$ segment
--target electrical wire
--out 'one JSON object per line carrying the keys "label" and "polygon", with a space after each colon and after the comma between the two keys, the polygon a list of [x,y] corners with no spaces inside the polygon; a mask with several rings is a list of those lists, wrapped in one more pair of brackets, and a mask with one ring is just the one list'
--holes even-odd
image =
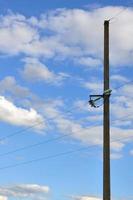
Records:
{"label": "electrical wire", "polygon": [[[2,154],[0,154],[0,157],[4,156],[17,152],[32,148],[45,144],[55,141],[57,141],[69,136],[73,134],[71,133],[67,134],[65,134],[65,135],[54,138],[40,142],[29,145],[19,148],[16,149],[11,151],[6,152]],[[17,135],[33,128],[44,122],[45,121],[40,121],[42,122],[39,122],[31,126],[16,132],[8,135],[2,138],[0,138],[0,141],[2,141],[6,139]],[[128,82],[127,83],[120,86],[116,88],[113,89],[118,89],[128,84],[133,83],[133,80],[132,80]],[[122,120],[121,118],[119,119],[112,120],[114,121],[118,120]],[[68,113],[72,111],[73,110],[69,110],[69,111],[66,112]],[[95,126],[96,127],[98,124],[99,126],[99,123],[96,125]],[[94,127],[93,125],[93,127],[90,128],[93,128]],[[125,120],[125,117],[124,118]]]}
{"label": "electrical wire", "polygon": [[[133,83],[133,80],[130,81],[123,84],[118,87],[113,88],[113,90],[117,90],[125,86],[131,84],[129,83]],[[98,106],[98,108],[102,106],[103,104],[102,102],[102,104]],[[112,92],[113,92],[113,91],[112,90]]]}
{"label": "electrical wire", "polygon": [[117,18],[129,8],[127,7],[125,8],[112,17],[107,21],[111,21],[116,18]]}
{"label": "electrical wire", "polygon": [[[11,151],[6,152],[2,154],[0,154],[0,157],[12,154],[18,152],[33,148],[41,145],[49,143],[54,141],[58,141],[69,136],[73,135],[73,133],[68,133],[70,134],[65,134],[61,136],[56,137],[51,139],[45,140],[41,142],[36,143],[29,145],[19,148],[16,149]],[[90,130],[95,127],[99,125],[99,123],[98,123],[96,124],[94,125],[96,126],[90,126],[89,128]]]}
{"label": "electrical wire", "polygon": [[[36,159],[25,162],[19,163],[14,165],[10,165],[0,168],[0,170],[14,167],[22,165],[30,164],[30,163],[39,161],[48,159],[70,154],[77,152],[79,152],[87,149],[91,147],[90,146],[86,148],[81,148],[76,150],[70,151],[65,152],[49,156],[43,157]],[[35,147],[40,145],[45,144],[50,142],[59,140],[71,135],[73,134],[67,134],[62,136],[61,136],[51,139],[41,142],[26,146],[9,152],[3,153],[5,154],[0,154],[0,156],[3,156],[20,151]],[[31,126],[24,129],[18,131],[14,133],[12,133],[2,138],[0,138],[0,142],[8,138],[10,138],[19,134],[24,133],[24,132],[33,128],[39,125],[40,124],[44,123],[44,121],[40,121],[42,122],[39,122]],[[108,20],[111,21],[119,16],[128,9],[128,7],[124,9],[119,12],[115,15]],[[128,82],[127,83],[120,86],[120,87],[115,88],[113,89],[118,89],[123,87],[124,86],[128,84],[133,83],[133,80]],[[115,120],[119,120],[121,119],[117,119]],[[119,140],[114,140],[117,141]],[[70,112],[69,110],[68,112]],[[95,146],[94,144],[93,146]]]}
{"label": "electrical wire", "polygon": [[[133,114],[131,115],[132,114],[128,115],[127,115],[121,118],[115,119],[110,121],[114,122],[118,120],[124,121],[126,119],[124,118],[132,117],[132,121],[133,119]],[[111,142],[116,142],[121,141],[125,139],[132,139],[133,137],[133,136],[129,137],[128,135],[127,137],[123,137],[125,138],[123,139],[120,138],[114,141]]]}
{"label": "electrical wire", "polygon": [[68,151],[56,154],[43,157],[42,157],[35,159],[19,163],[11,165],[3,166],[5,167],[0,167],[0,171],[1,170],[17,167],[23,165],[27,165],[32,163],[37,162],[44,160],[47,160],[53,158],[57,158],[58,157],[67,155],[72,154],[78,152],[84,151],[88,149],[93,146],[97,146],[96,145],[92,145],[87,147],[77,149],[75,150]]}
{"label": "electrical wire", "polygon": [[113,16],[107,21],[112,21],[112,20],[117,18],[122,14],[128,9],[130,8],[128,7],[133,5],[133,1],[131,1],[130,5],[124,8]]}
{"label": "electrical wire", "polygon": [[[33,128],[34,128],[39,125],[44,123],[46,121],[44,120],[39,122],[38,122],[34,124],[29,127],[27,127],[23,129],[19,130],[8,135],[1,138],[0,137],[0,142],[2,142],[6,140],[8,138],[9,138],[13,137],[22,133],[26,133],[25,132],[32,129]],[[71,110],[69,110],[64,113],[69,113],[73,111]],[[54,118],[50,119],[47,121],[52,121]]]}
{"label": "electrical wire", "polygon": [[[14,133],[8,134],[10,135],[5,136],[2,138],[0,138],[0,142],[1,142],[7,139],[8,138],[10,138],[25,132],[26,131],[27,131],[43,123],[44,121],[40,122],[39,122],[31,126],[24,129],[18,131]],[[128,7],[118,13],[114,16],[109,19],[110,21],[115,18],[117,17],[123,12],[127,9],[128,9]],[[125,84],[119,87],[113,89],[118,89],[124,86],[125,85],[127,84]],[[133,80],[127,83],[128,84],[133,82],[133,81]],[[132,1],[131,4],[133,3]],[[68,112],[70,112],[69,110]]]}
{"label": "electrical wire", "polygon": [[[63,156],[72,154],[78,152],[84,151],[93,147],[98,146],[95,144],[96,145],[92,144],[94,145],[90,145],[86,147],[77,149],[76,150],[72,150],[56,154],[43,157],[42,157],[35,159],[19,163],[5,166],[4,167],[0,167],[0,170],[6,170],[4,169],[14,168],[19,166],[31,164],[37,162],[44,160],[52,159],[54,158],[61,157]],[[112,143],[118,141],[123,141],[123,139],[118,139],[116,140],[110,142]],[[132,137],[133,139],[133,136]]]}
{"label": "electrical wire", "polygon": [[[29,127],[27,127],[23,129],[19,130],[8,135],[1,138],[0,137],[0,142],[2,142],[8,138],[10,138],[25,132],[32,129],[33,128],[39,125],[44,123],[44,119],[43,121],[41,121],[32,125]],[[118,87],[114,88],[115,90],[118,89],[119,89],[125,86],[126,85],[131,84],[129,83],[133,83],[133,80],[130,81]],[[73,111],[71,110],[67,111],[66,112],[66,113],[70,113]],[[98,106],[100,107],[103,105]],[[50,120],[52,120],[51,118]]]}
{"label": "electrical wire", "polygon": [[124,117],[111,120],[111,122],[116,122],[114,121],[121,120],[122,121],[126,119],[124,118],[132,117],[133,119],[133,113],[132,115],[131,114],[124,116]]}
{"label": "electrical wire", "polygon": [[[19,163],[11,165],[8,165],[0,168],[0,170],[8,169],[9,168],[13,168],[18,166],[30,164],[34,162],[39,162],[37,161],[45,160],[58,157],[74,153],[79,152],[85,150],[89,149],[87,148],[91,148],[98,145],[96,144],[92,144],[94,145],[90,145],[86,147],[77,149],[76,150],[66,151],[68,152],[63,152],[61,153],[48,156],[42,157],[35,159]],[[120,138],[116,139],[117,140],[112,140],[111,143],[125,140],[127,138],[125,137],[124,139]],[[54,139],[58,140],[66,136],[68,136],[68,134],[57,138]],[[127,136],[128,141],[130,138],[133,139],[133,136],[129,137],[130,136]],[[53,141],[54,140],[49,140],[45,142]]]}
{"label": "electrical wire", "polygon": [[[16,149],[11,151],[6,152],[2,154],[0,154],[0,157],[10,155],[10,154],[22,151],[36,147],[41,145],[46,144],[51,142],[60,140],[66,137],[73,135],[73,133],[68,133],[70,134],[67,134],[54,138],[47,140],[46,140],[36,143],[29,145],[19,148]],[[125,115],[124,117],[112,120],[110,121],[114,122],[118,120],[125,120]],[[89,127],[89,129],[94,128],[94,126],[90,126],[92,127]],[[130,116],[132,117],[132,115],[128,115],[127,117],[126,115],[126,118]],[[95,125],[95,128],[98,124],[99,125],[99,123]]]}
{"label": "electrical wire", "polygon": [[2,142],[8,138],[10,138],[25,132],[43,123],[44,123],[44,121],[40,121],[42,122],[39,122],[29,127],[19,130],[8,135],[1,138],[0,137],[0,142]]}
{"label": "electrical wire", "polygon": [[6,152],[2,154],[0,154],[0,157],[5,156],[18,152],[33,148],[38,146],[46,144],[54,141],[58,141],[62,139],[71,135],[73,134],[71,133],[72,134],[67,134],[54,138],[47,140],[45,140],[41,142],[36,143],[29,145],[19,148],[16,149],[11,151]]}
{"label": "electrical wire", "polygon": [[[73,135],[73,133],[68,133],[70,134],[67,134],[54,138],[47,140],[45,140],[41,142],[36,143],[29,145],[19,148],[16,149],[11,151],[6,152],[2,154],[0,154],[0,157],[6,156],[17,152],[23,151],[29,149],[34,148],[38,146],[53,142],[53,141],[57,141],[62,140],[62,139],[67,137]],[[132,117],[132,115],[128,115],[126,116],[124,116],[124,117],[113,120],[110,120],[113,122],[119,120],[125,120],[125,117],[127,118],[128,117]],[[94,128],[94,126],[92,126],[90,127],[88,128],[90,129]],[[100,124],[98,123],[99,124],[95,125],[95,127]]]}
{"label": "electrical wire", "polygon": [[116,90],[121,88],[125,86],[126,85],[130,85],[128,84],[133,83],[133,80],[132,80],[128,82],[126,82],[126,83],[121,85],[121,86],[114,88]]}

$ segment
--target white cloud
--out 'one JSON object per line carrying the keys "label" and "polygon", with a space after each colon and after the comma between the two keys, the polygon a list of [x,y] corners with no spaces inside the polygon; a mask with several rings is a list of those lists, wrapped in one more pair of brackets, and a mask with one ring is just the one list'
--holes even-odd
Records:
{"label": "white cloud", "polygon": [[27,58],[23,61],[25,62],[24,70],[22,72],[23,77],[28,80],[31,81],[44,81],[48,83],[59,85],[62,83],[63,79],[64,79],[69,76],[68,75],[64,73],[59,73],[57,74],[52,71],[49,70],[47,66],[40,62],[38,59],[34,58]]}
{"label": "white cloud", "polygon": [[100,115],[92,115],[88,117],[87,116],[87,121],[98,122],[98,121],[102,121],[103,119],[103,115],[99,114]]}
{"label": "white cloud", "polygon": [[120,91],[117,91],[116,97],[115,95],[111,104],[111,110],[112,116],[116,119],[116,123],[121,123],[124,119],[124,123],[123,125],[125,124],[126,126],[126,120],[129,125],[131,121],[132,123],[133,107],[132,97],[132,93],[130,90],[129,93],[124,94],[124,90],[123,88],[123,92],[119,90]]}
{"label": "white cloud", "polygon": [[133,84],[128,84],[124,86],[123,86],[120,91],[121,93],[128,97],[132,98],[133,96],[133,92],[132,94],[133,88]]}
{"label": "white cloud", "polygon": [[[3,121],[16,125],[30,126],[39,122],[41,122],[45,119],[46,122],[47,119],[47,129],[50,124],[50,128],[56,127],[57,130],[62,133],[66,133],[71,134],[71,138],[76,139],[76,140],[81,142],[86,145],[92,145],[101,146],[102,144],[103,128],[101,124],[102,117],[101,112],[102,112],[102,108],[94,109],[96,110],[89,109],[89,116],[85,117],[84,117],[84,123],[87,120],[88,124],[82,123],[83,121],[82,120],[75,120],[68,115],[65,111],[61,111],[62,109],[62,105],[64,108],[64,104],[61,100],[45,101],[33,102],[33,107],[35,107],[42,112],[40,116],[35,110],[31,109],[30,110],[15,106],[13,103],[1,96],[0,101],[0,119]],[[132,129],[131,127],[127,129],[121,128],[113,122],[113,126],[111,129],[111,142],[112,140],[111,146],[112,150],[117,151],[115,152],[120,152],[127,143],[132,141],[133,139],[132,133]],[[87,102],[79,100],[74,103],[74,108],[77,112],[81,112],[84,111],[85,113],[83,114],[86,114]],[[92,123],[93,121],[93,127],[90,127]],[[118,108],[114,111],[118,112]],[[31,107],[32,107],[32,102],[30,103]],[[45,127],[45,122],[44,122],[43,126]],[[96,127],[96,121],[98,122]],[[50,119],[50,123],[49,125],[49,121]]]}
{"label": "white cloud", "polygon": [[[87,114],[89,110],[89,114],[93,114],[92,113],[94,114],[103,112],[102,111],[102,107],[98,107],[97,109],[90,107],[88,102],[84,100],[76,100],[74,103],[74,107],[75,107],[77,111],[83,112],[87,112]],[[89,116],[90,118],[93,116]]]}
{"label": "white cloud", "polygon": [[72,199],[77,200],[102,200],[102,198],[100,198],[92,196],[76,196],[74,197],[73,195]]}
{"label": "white cloud", "polygon": [[2,187],[1,185],[0,190],[1,200],[7,200],[9,198],[17,198],[24,199],[22,198],[28,199],[41,200],[46,199],[46,197],[50,190],[48,186],[44,186],[35,184],[22,184],[18,185],[15,185],[6,187]]}
{"label": "white cloud", "polygon": [[5,77],[3,80],[0,81],[0,90],[1,94],[10,93],[14,94],[13,95],[13,96],[22,97],[30,96],[31,95],[29,90],[25,87],[23,87],[17,84],[17,83],[14,77],[10,76]]}
{"label": "white cloud", "polygon": [[[57,130],[62,133],[66,133],[71,134],[71,138],[75,139],[81,142],[86,145],[92,145],[101,146],[103,141],[102,140],[103,132],[101,123],[102,117],[102,107],[96,109],[88,108],[86,101],[82,100],[78,100],[74,102],[73,106],[75,111],[84,114],[83,120],[79,119],[75,120],[73,113],[70,115],[66,113],[64,109],[65,103],[60,99],[43,101],[40,99],[36,101],[31,101],[29,105],[34,108],[40,111],[41,114],[47,123],[47,128],[49,127],[51,129],[56,127]],[[123,101],[125,101],[125,96],[122,97],[116,97],[115,102],[113,105],[112,113],[115,118],[113,118],[113,122],[110,124],[114,127],[111,128],[111,148],[115,151],[121,151],[125,145],[133,140],[132,131],[132,126],[126,128],[122,128],[121,123],[125,124],[125,121],[130,121],[132,116],[128,117],[125,115],[129,114],[124,107],[122,109]],[[22,125],[23,124],[28,125],[27,123],[31,124],[27,119],[25,124],[26,115],[29,119],[32,118],[32,124],[35,123],[39,120],[37,116],[38,116],[37,111],[33,120],[32,116],[33,112],[32,110],[27,110],[17,107],[10,102],[3,98],[4,103],[6,100],[6,104],[3,109],[8,108],[9,110],[11,106],[14,112],[10,111],[10,114],[4,115],[5,119],[1,119],[9,123]],[[122,121],[122,122],[116,118],[126,117],[126,120]],[[19,114],[20,118],[16,117],[15,112]],[[30,117],[27,116],[29,115],[24,112],[29,113]],[[122,104],[118,105],[122,100]],[[93,127],[90,127],[92,123],[93,123]],[[87,112],[89,114],[86,116]],[[4,116],[2,114],[0,117]],[[128,109],[131,110],[131,107]],[[9,104],[9,106],[6,105]],[[122,114],[123,111],[123,116]],[[24,114],[24,119],[23,117]]]}
{"label": "white cloud", "polygon": [[27,110],[23,108],[15,106],[15,105],[4,97],[2,96],[0,96],[0,120],[6,122],[7,122],[14,125],[27,126],[31,126],[38,123],[38,127],[37,125],[36,128],[40,129],[44,127],[45,123],[44,124],[44,120],[41,115],[40,115],[33,109]]}
{"label": "white cloud", "polygon": [[132,155],[133,157],[133,150],[130,150],[130,155]]}
{"label": "white cloud", "polygon": [[110,155],[111,159],[116,160],[122,158],[123,155],[119,153],[111,153],[111,157]]}
{"label": "white cloud", "polygon": [[118,74],[115,74],[111,76],[111,80],[113,81],[124,82],[128,82],[128,79],[127,78],[123,76]]}
{"label": "white cloud", "polygon": [[77,58],[75,62],[83,66],[85,66],[90,68],[93,67],[91,68],[98,67],[102,64],[102,63],[100,59],[97,59],[89,57],[82,57],[78,59]]}
{"label": "white cloud", "polygon": [[[75,195],[71,196],[73,195],[69,196],[71,199],[76,200],[100,200],[104,199],[102,197],[98,197],[89,195],[75,196],[77,195],[73,196]],[[129,200],[130,198],[130,200],[133,198],[131,197],[125,197],[121,199],[120,197],[121,200],[124,199]],[[114,200],[115,199],[115,200],[120,198],[113,198],[111,199]]]}
{"label": "white cloud", "polygon": [[[59,132],[60,131],[61,133],[70,134],[71,134],[71,138],[75,139],[78,141],[79,141],[85,145],[91,145],[102,146],[103,142],[103,129],[102,125],[95,125],[95,122],[93,126],[91,126],[82,124],[82,121],[80,120],[76,120],[69,118],[65,112],[64,113],[60,111],[55,107],[51,106],[42,107],[45,114],[47,117],[48,118],[52,119],[54,121],[52,121]],[[120,152],[127,143],[132,141],[133,139],[132,130],[133,132],[132,128],[125,129],[118,127],[112,126],[111,129],[111,149],[117,152]],[[94,119],[94,117],[100,117],[99,121],[100,119],[101,121],[101,115],[96,116],[92,115],[89,121],[89,116],[88,119],[88,124],[92,124],[92,120],[95,120]],[[98,124],[102,124],[100,123],[98,121]]]}
{"label": "white cloud", "polygon": [[86,106],[88,106],[88,102],[87,102],[83,100],[78,100],[74,102],[74,106],[76,109],[77,110],[78,108],[78,111],[83,112],[87,112],[88,111],[88,107]]}
{"label": "white cloud", "polygon": [[[9,13],[8,15],[1,15],[0,20],[0,52],[6,54],[14,55],[15,54],[23,53],[27,56],[42,56],[46,58],[56,58],[60,59],[69,58],[76,60],[82,64],[89,66],[95,66],[100,65],[103,55],[103,21],[113,16],[117,13],[124,9],[124,7],[118,7],[109,6],[107,7],[97,8],[89,10],[75,9],[58,9],[53,11],[49,11],[38,18],[34,16],[30,18],[26,18],[25,16],[18,14]],[[121,66],[132,65],[133,61],[132,51],[133,49],[132,37],[133,33],[133,11],[130,7],[121,15],[121,20],[117,19],[115,22],[110,25],[110,42],[111,40],[110,49],[110,63],[116,66]]]}
{"label": "white cloud", "polygon": [[132,120],[133,112],[133,103],[132,99],[133,95],[131,91],[132,91],[133,87],[131,84],[126,84],[126,85],[119,89],[113,90],[112,94],[114,95],[114,96],[111,103],[111,117],[113,121],[112,122],[114,126],[119,127],[128,128],[132,128],[132,124],[133,118]]}
{"label": "white cloud", "polygon": [[[64,46],[78,47],[76,52],[77,56],[86,55],[91,56],[98,59],[103,57],[103,21],[112,17],[116,13],[120,12],[124,7],[115,7],[104,7],[96,9],[89,11],[85,11],[80,9],[76,9],[68,10],[66,9],[58,10],[49,15],[48,16],[48,28],[56,33],[60,37],[60,41],[63,42]],[[117,20],[113,25],[112,23],[110,29],[111,51],[110,53],[111,57],[110,62],[115,65],[119,64],[123,65],[127,63],[130,64],[133,62],[131,55],[132,54],[131,50],[133,49],[132,40],[133,21],[132,20],[133,12],[131,8],[127,9],[122,17],[122,20]],[[126,40],[126,45],[124,44]],[[65,37],[65,42],[64,40]]]}
{"label": "white cloud", "polygon": [[93,92],[100,92],[95,94],[101,94],[99,93],[103,91],[103,85],[100,81],[99,83],[95,82],[87,81],[89,82],[85,82],[83,83],[83,87],[85,87],[87,89],[91,90]]}
{"label": "white cloud", "polygon": [[0,200],[7,200],[9,199],[5,196],[0,196]]}
{"label": "white cloud", "polygon": [[[41,62],[39,58],[32,58],[29,56],[48,58],[56,58],[61,59],[70,58],[90,67],[100,65],[103,48],[103,19],[108,18],[123,9],[122,7],[104,7],[87,11],[79,9],[63,9],[57,10],[44,14],[39,18],[34,17],[28,18],[18,14],[10,14],[5,16],[1,16],[0,25],[0,52],[10,55],[15,54],[24,53],[28,58],[24,60],[25,64],[23,75],[30,80],[42,80],[49,83],[60,83],[67,75],[50,71],[46,65]],[[118,20],[110,26],[111,35],[110,40],[111,38],[111,63],[115,65],[132,64],[133,62],[131,54],[133,49],[132,40],[133,20],[133,10],[128,8],[122,16],[122,20]],[[89,131],[89,127],[85,127],[79,123],[75,123],[75,121],[70,119],[62,113],[52,107],[45,108],[46,113],[44,113],[48,118],[52,118],[57,127],[60,131],[73,133],[73,137],[80,140],[80,141],[95,144],[101,144],[101,137],[98,130],[102,130],[102,127],[97,127]],[[0,115],[1,120],[18,125],[24,125],[26,126],[32,123],[42,120],[42,118],[34,109],[28,110],[16,106],[3,97],[0,100],[1,117]],[[131,115],[133,112],[132,108],[133,108],[131,99],[127,98],[127,94],[132,98],[132,86],[129,85],[120,90],[123,96],[118,97],[119,95],[115,97],[112,108],[113,116],[118,117],[125,117],[131,124],[131,119],[126,117],[129,112]],[[14,89],[15,93],[22,94],[28,94],[29,91],[26,88],[18,86],[13,78],[8,77],[1,81],[0,86],[1,91]],[[114,149],[122,149],[124,143],[125,145],[125,135],[131,136],[131,129],[114,128],[113,129],[113,138],[116,139],[119,135],[123,140],[122,144],[121,142],[113,143]],[[101,83],[97,83],[93,82],[89,82],[83,83],[84,87],[93,91],[97,91],[102,90],[103,87]],[[111,78],[113,79],[121,81],[127,81],[123,77],[116,75]],[[84,109],[85,104],[79,102],[78,106],[80,109]],[[92,138],[90,134],[87,139],[88,132],[94,133]],[[102,117],[100,116],[94,116],[93,121],[95,117]],[[119,121],[116,126],[120,125]],[[7,113],[4,116],[3,113]],[[60,117],[62,114],[63,118]]]}
{"label": "white cloud", "polygon": [[9,15],[3,16],[1,14],[0,19],[0,52],[3,53],[14,55],[24,51],[27,45],[38,38],[38,35],[37,30],[28,25],[26,18],[24,16],[17,14],[15,15],[12,13],[7,14]]}

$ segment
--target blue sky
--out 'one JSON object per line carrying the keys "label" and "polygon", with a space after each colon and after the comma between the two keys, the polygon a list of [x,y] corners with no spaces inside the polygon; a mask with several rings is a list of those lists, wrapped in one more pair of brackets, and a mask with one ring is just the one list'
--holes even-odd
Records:
{"label": "blue sky", "polygon": [[[133,181],[132,169],[133,163],[133,146],[132,148],[133,134],[132,118],[133,112],[132,94],[133,86],[132,82],[133,48],[133,10],[131,1],[100,1],[74,0],[70,1],[62,0],[47,1],[37,0],[39,1],[15,0],[5,1],[0,0],[0,133],[0,200],[83,200],[102,200],[102,101],[99,102],[100,107],[96,109],[88,106],[89,94],[102,94],[103,90],[103,24],[105,19],[109,19],[116,16],[110,23],[110,86],[112,90],[111,101],[111,172],[112,200],[129,200],[133,199],[132,185]],[[45,158],[37,162],[37,161],[23,165],[24,162]],[[49,156],[57,156],[58,157],[46,159]],[[60,155],[65,152],[66,155]]]}

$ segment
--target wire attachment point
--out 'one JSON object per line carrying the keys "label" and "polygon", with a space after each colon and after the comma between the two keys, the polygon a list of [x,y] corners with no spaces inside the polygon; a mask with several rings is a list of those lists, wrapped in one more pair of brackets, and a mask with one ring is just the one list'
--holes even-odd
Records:
{"label": "wire attachment point", "polygon": [[103,97],[106,96],[110,96],[112,91],[111,89],[108,89],[104,91],[103,96]]}
{"label": "wire attachment point", "polygon": [[112,91],[113,90],[109,89],[107,91],[106,89],[102,95],[90,95],[90,100],[88,101],[91,107],[97,108],[100,107],[96,105],[96,102],[101,99],[105,97],[106,96],[110,96]]}

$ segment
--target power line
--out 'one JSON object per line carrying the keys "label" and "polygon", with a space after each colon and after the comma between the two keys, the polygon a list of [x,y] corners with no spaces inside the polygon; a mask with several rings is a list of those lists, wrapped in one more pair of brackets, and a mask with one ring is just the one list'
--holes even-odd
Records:
{"label": "power line", "polygon": [[[41,121],[32,125],[29,127],[19,130],[8,135],[1,138],[0,137],[0,142],[2,142],[8,138],[10,138],[25,132],[32,129],[33,128],[45,122],[43,121],[45,120]],[[131,84],[129,83],[133,83],[133,80],[130,81],[118,87],[117,87],[113,89],[118,89],[125,86],[126,85]],[[66,111],[66,113],[70,113],[73,112],[71,111],[75,109],[73,109],[71,110]],[[50,119],[48,120],[52,120],[54,119]]]}
{"label": "power line", "polygon": [[1,138],[0,137],[0,142],[2,142],[8,138],[10,138],[25,132],[43,123],[44,123],[44,121],[40,121],[42,122],[39,122],[29,127],[19,130],[8,135]]}
{"label": "power line", "polygon": [[[0,157],[4,156],[17,152],[32,148],[33,148],[40,145],[45,144],[50,142],[59,140],[71,135],[73,134],[71,132],[70,134],[66,134],[62,136],[61,136],[51,139],[41,142],[40,142],[33,144],[22,147],[8,152],[1,154],[0,153]],[[40,124],[41,124],[45,121],[40,121],[42,122],[39,122],[31,126],[24,129],[18,131],[14,133],[12,133],[2,138],[0,138],[0,141],[2,141],[6,139],[20,134],[25,132],[26,131],[31,129],[39,125]],[[116,88],[113,89],[118,89],[128,84],[133,83],[133,80],[132,80],[128,82],[127,83],[120,86]],[[120,119],[122,118],[118,119],[113,120],[113,121],[120,120],[122,120]],[[69,110],[69,111],[66,112],[68,113],[72,111],[73,110]],[[95,126],[99,125],[99,123],[96,125]],[[91,128],[93,128],[92,126]]]}
{"label": "power line", "polygon": [[[19,130],[8,135],[1,138],[0,137],[0,142],[2,142],[8,138],[10,138],[25,132],[32,129],[33,128],[39,125],[44,123],[46,121],[44,120],[39,122],[38,122],[34,124],[29,127],[27,127],[23,129]],[[73,110],[69,110],[64,113],[69,113]],[[48,121],[52,121],[54,118],[50,119],[48,119]]]}
{"label": "power line", "polygon": [[[130,81],[123,84],[118,87],[113,88],[113,90],[117,90],[131,83],[133,83],[133,80]],[[103,98],[102,96],[104,95],[104,92],[103,95],[97,95],[102,97],[99,98],[99,99],[92,100],[92,103],[96,103],[95,102]],[[95,107],[100,107],[104,104],[102,103],[101,105]],[[96,96],[94,95],[89,95],[92,96]],[[113,91],[112,90],[112,92],[113,92]],[[95,105],[96,104],[94,104],[94,105]],[[94,107],[94,106],[93,105],[93,107]]]}
{"label": "power line", "polygon": [[121,88],[125,86],[126,85],[130,85],[128,84],[133,83],[133,80],[132,80],[128,82],[126,82],[126,83],[119,86],[120,87],[113,88],[116,90]]}
{"label": "power line", "polygon": [[[6,152],[2,154],[0,154],[0,157],[6,156],[17,152],[23,151],[29,149],[34,148],[41,145],[49,143],[54,141],[58,141],[69,136],[73,135],[73,133],[68,133],[70,134],[67,134],[54,138],[42,141],[43,142],[40,142],[29,145],[19,148],[16,149],[11,151]],[[110,121],[114,122],[118,120],[125,120],[125,116],[126,118],[128,117],[132,117],[131,113],[130,115],[124,116],[124,117],[112,120]],[[98,123],[94,126],[90,126],[89,129],[91,129],[98,126],[100,124]]]}
{"label": "power line", "polygon": [[[0,168],[0,170],[4,169],[11,168],[21,165],[25,165],[30,163],[42,160],[53,158],[69,154],[82,150],[84,150],[85,148],[85,150],[94,146],[97,146],[97,144],[93,145],[90,145],[86,148],[87,147],[83,148],[82,148],[75,150],[61,153],[49,156],[43,157],[29,161],[23,162],[24,163],[19,163],[14,165],[10,165],[5,167]],[[0,155],[1,156],[7,155],[18,151],[23,150],[39,145],[54,141],[59,140],[66,137],[70,135],[73,135],[71,134],[67,134],[56,138],[53,138],[53,139],[38,143],[31,145],[18,149],[15,150],[10,152],[5,153]],[[129,136],[125,137],[124,139],[120,138],[115,140],[112,140],[111,143],[115,142],[122,141],[125,139],[128,139],[133,138],[133,136],[129,137]],[[116,120],[124,120],[125,116],[124,118],[120,118]],[[131,116],[132,115],[129,115],[125,117]],[[92,126],[90,129],[93,128]]]}
{"label": "power line", "polygon": [[127,6],[126,8],[120,11],[115,15],[108,20],[111,21],[116,18],[118,17],[129,8]]}
{"label": "power line", "polygon": [[[19,164],[8,165],[4,167],[1,167],[0,170],[4,170],[5,169],[17,167],[22,165],[26,165],[36,162],[43,160],[47,160],[49,159],[58,157],[66,155],[71,154],[82,151],[89,149],[87,148],[91,148],[98,145],[96,144],[92,144],[94,145],[90,145],[87,147],[81,148],[74,150],[69,151],[61,153],[48,156],[44,157],[42,157],[35,159],[24,162],[18,163]],[[126,139],[126,138],[122,139],[123,138],[118,138],[120,139],[112,140],[111,143],[115,142],[122,141],[125,139]],[[131,137],[127,136],[127,138],[128,139],[133,138],[133,136]]]}
{"label": "power line", "polygon": [[[55,141],[58,141],[66,137],[73,135],[73,133],[68,133],[70,134],[61,135],[63,136],[58,136],[58,137],[46,140],[45,140],[41,142],[36,143],[29,145],[19,148],[16,149],[11,151],[6,152],[2,154],[0,154],[0,157],[12,154],[16,152],[22,151],[28,149],[32,148],[45,144]],[[89,129],[91,129],[98,126],[100,124],[98,123],[96,124],[94,125],[96,126],[90,126]]]}
{"label": "power line", "polygon": [[131,114],[124,116],[124,117],[111,120],[111,122],[116,122],[114,121],[121,120],[122,121],[126,119],[124,118],[132,117],[133,119],[133,113],[132,115]]}
{"label": "power line", "polygon": [[68,151],[52,155],[48,156],[42,157],[35,159],[24,162],[18,163],[19,164],[8,165],[4,167],[1,167],[0,170],[4,170],[5,169],[17,167],[23,165],[25,165],[40,161],[45,160],[52,159],[50,158],[55,158],[66,155],[72,154],[78,152],[80,152],[86,150],[91,147],[93,146],[97,146],[96,145],[92,145],[87,147],[77,149],[75,150]]}
{"label": "power line", "polygon": [[116,18],[117,18],[122,14],[128,9],[130,8],[128,7],[133,5],[133,1],[131,1],[130,5],[126,7],[117,13],[108,20],[111,21]]}
{"label": "power line", "polygon": [[6,152],[2,154],[0,154],[0,157],[15,153],[21,151],[33,148],[41,145],[49,143],[54,141],[58,141],[62,139],[71,135],[73,134],[71,133],[72,134],[67,134],[54,138],[47,140],[45,140],[41,142],[36,143],[29,145],[19,148],[16,149],[11,151]]}
{"label": "power line", "polygon": [[[42,157],[35,159],[19,163],[11,165],[8,165],[0,168],[0,170],[6,170],[4,169],[14,168],[19,166],[31,164],[35,162],[40,162],[38,161],[46,160],[59,157],[72,154],[78,152],[84,151],[86,150],[94,147],[98,145],[96,144],[92,144],[94,145],[90,145],[86,147],[77,149],[75,150],[68,151],[56,154],[43,157]],[[111,141],[111,143],[119,141],[121,141],[124,139],[118,139]],[[133,136],[131,137],[129,138],[133,138]]]}

